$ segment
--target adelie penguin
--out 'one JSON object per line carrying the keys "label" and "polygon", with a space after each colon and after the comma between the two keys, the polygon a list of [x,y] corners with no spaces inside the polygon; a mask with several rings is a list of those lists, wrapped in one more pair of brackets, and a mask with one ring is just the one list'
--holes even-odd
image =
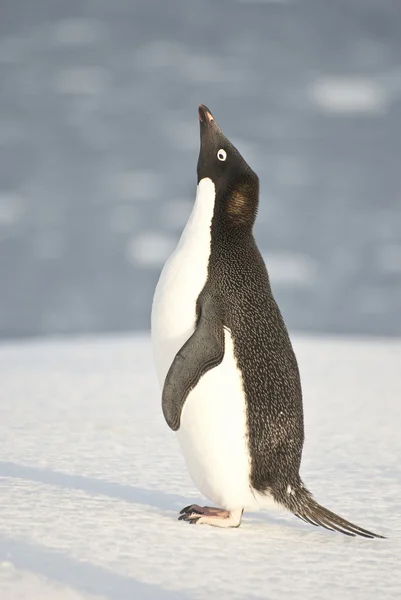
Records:
{"label": "adelie penguin", "polygon": [[163,268],[155,293],[152,310],[152,339],[156,367],[162,390],[162,409],[168,425],[177,435],[190,474],[199,491],[214,503],[216,508],[191,505],[183,509],[179,518],[194,524],[207,524],[220,527],[239,527],[243,511],[267,507],[273,501],[306,522],[353,536],[382,537],[349,522],[318,504],[300,479],[300,468],[304,437],[302,394],[298,366],[285,324],[272,293],[266,268],[255,242],[253,231],[258,205],[259,191],[258,177],[222,132],[207,107],[200,104],[199,111],[201,145],[197,169],[198,179],[196,201],[177,247]]}

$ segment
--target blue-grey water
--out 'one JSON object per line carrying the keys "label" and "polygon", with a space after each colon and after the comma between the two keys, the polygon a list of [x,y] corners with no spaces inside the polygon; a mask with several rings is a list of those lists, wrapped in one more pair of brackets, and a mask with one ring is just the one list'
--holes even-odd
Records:
{"label": "blue-grey water", "polygon": [[148,329],[152,294],[161,266],[177,240],[194,201],[199,137],[196,106],[201,102],[210,107],[221,127],[261,177],[261,202],[255,234],[270,271],[273,289],[291,330],[392,336],[401,334],[401,2],[397,0],[197,0],[2,0],[0,8],[0,337]]}

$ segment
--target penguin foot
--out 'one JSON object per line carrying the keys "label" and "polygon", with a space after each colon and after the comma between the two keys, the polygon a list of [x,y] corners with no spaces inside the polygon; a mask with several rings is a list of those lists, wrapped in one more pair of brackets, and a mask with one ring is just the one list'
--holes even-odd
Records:
{"label": "penguin foot", "polygon": [[191,524],[207,524],[212,526],[225,528],[236,527],[240,526],[243,510],[244,509],[240,509],[232,511],[228,511],[213,507],[203,507],[196,505],[189,505],[180,511],[180,516],[178,520],[188,521]]}

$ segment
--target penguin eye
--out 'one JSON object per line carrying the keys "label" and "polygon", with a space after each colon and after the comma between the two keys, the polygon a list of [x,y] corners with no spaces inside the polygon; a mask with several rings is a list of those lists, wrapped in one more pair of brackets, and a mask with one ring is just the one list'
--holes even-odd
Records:
{"label": "penguin eye", "polygon": [[217,153],[217,158],[221,161],[225,161],[227,157],[227,154],[225,150],[224,149],[220,149]]}

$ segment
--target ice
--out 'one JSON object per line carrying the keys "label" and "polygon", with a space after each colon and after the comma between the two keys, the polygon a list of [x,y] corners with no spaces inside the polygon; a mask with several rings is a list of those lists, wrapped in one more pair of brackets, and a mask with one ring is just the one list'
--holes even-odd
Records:
{"label": "ice", "polygon": [[393,273],[397,274],[401,273],[401,245],[395,244],[388,244],[381,247],[378,252],[378,261],[380,265],[384,272],[389,273]]}
{"label": "ice", "polygon": [[238,0],[236,1],[242,3],[246,3],[253,4],[251,3],[259,4],[264,4],[262,3],[270,4],[268,3],[277,4],[289,4],[293,2],[295,0]]}
{"label": "ice", "polygon": [[173,250],[177,242],[176,237],[165,233],[161,231],[145,231],[140,234],[129,241],[127,245],[127,259],[133,264],[138,264],[144,266],[161,267]]}
{"label": "ice", "polygon": [[107,86],[108,78],[108,73],[106,69],[99,67],[81,67],[75,66],[62,69],[57,75],[55,83],[56,91],[63,94],[90,94],[101,94]]}
{"label": "ice", "polygon": [[150,68],[164,68],[169,67],[174,68],[185,55],[187,51],[184,45],[176,42],[166,41],[159,41],[155,42],[148,42],[137,50],[135,56],[136,64],[141,68],[147,70]]}
{"label": "ice", "polygon": [[184,228],[189,217],[192,209],[192,204],[185,199],[179,199],[173,200],[167,202],[161,209],[162,222],[165,227],[169,227],[175,229],[178,227]]}
{"label": "ice", "polygon": [[9,193],[5,193],[0,190],[0,227],[9,225],[13,225],[17,223],[21,217],[24,212],[24,201],[23,197],[13,192]]}
{"label": "ice", "polygon": [[160,408],[160,394],[153,369],[149,338],[145,336],[62,339],[2,344],[0,351],[0,598],[7,600],[78,600],[94,598],[113,600],[170,599],[275,599],[330,600],[334,598],[370,600],[398,599],[401,582],[400,559],[401,438],[400,434],[401,341],[381,341],[295,337],[294,342],[303,378],[306,436],[302,476],[318,500],[345,517],[388,537],[385,541],[350,538],[307,525],[285,513],[246,514],[240,529],[224,530],[178,523],[178,510],[192,502],[203,502],[188,476],[174,436],[165,423]]}
{"label": "ice", "polygon": [[321,77],[311,86],[310,93],[311,100],[316,103],[319,107],[325,111],[335,113],[380,113],[386,110],[389,100],[387,92],[385,88],[373,79],[365,79],[361,77]]}
{"label": "ice", "polygon": [[157,172],[152,171],[142,170],[143,171],[122,172],[115,176],[114,183],[115,191],[120,199],[131,201],[139,199],[144,200],[151,200],[157,198],[162,192],[162,184],[158,176]]}
{"label": "ice", "polygon": [[42,260],[51,261],[59,259],[63,255],[64,249],[64,242],[62,233],[56,228],[52,230],[50,228],[39,232],[34,241],[34,250],[35,256]]}
{"label": "ice", "polygon": [[262,255],[265,262],[269,267],[269,274],[270,278],[275,285],[295,285],[303,287],[313,284],[317,279],[318,266],[314,260],[307,256],[298,253],[284,252],[263,252]]}
{"label": "ice", "polygon": [[93,19],[77,18],[66,18],[60,20],[55,24],[54,33],[56,42],[62,45],[71,46],[91,44],[97,42],[104,37],[104,25],[98,21]]}

